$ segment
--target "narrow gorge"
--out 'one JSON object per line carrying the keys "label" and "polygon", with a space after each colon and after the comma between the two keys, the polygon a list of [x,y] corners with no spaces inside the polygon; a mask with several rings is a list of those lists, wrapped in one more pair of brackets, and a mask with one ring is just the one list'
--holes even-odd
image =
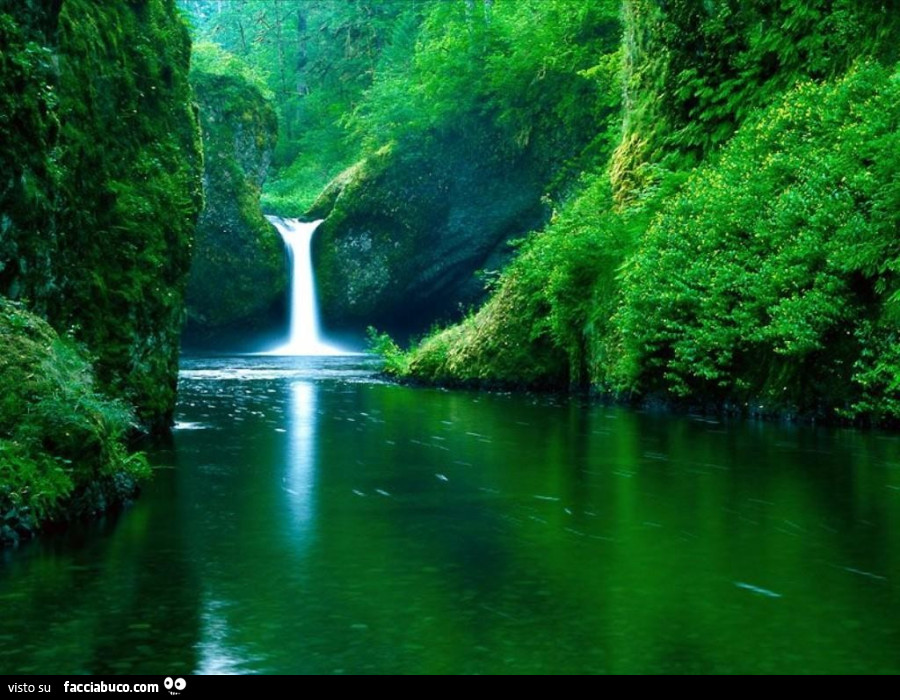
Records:
{"label": "narrow gorge", "polygon": [[0,673],[20,678],[8,691],[93,689],[65,678],[137,676],[131,694],[211,693],[219,675],[252,675],[247,686],[265,688],[271,675],[467,674],[726,675],[900,673],[900,437],[900,12],[891,0],[11,0],[0,0],[0,631]]}

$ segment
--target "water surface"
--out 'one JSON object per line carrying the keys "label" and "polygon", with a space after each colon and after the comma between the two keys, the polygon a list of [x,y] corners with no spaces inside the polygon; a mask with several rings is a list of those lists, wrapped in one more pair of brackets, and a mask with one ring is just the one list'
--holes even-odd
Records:
{"label": "water surface", "polygon": [[486,395],[403,388],[378,382],[368,361],[356,359],[196,359],[184,361],[178,428],[170,444],[153,449],[156,477],[137,504],[121,516],[0,554],[0,673],[389,673],[590,672],[594,673],[769,672],[899,672],[900,656],[900,442],[894,436],[652,415],[546,397]]}

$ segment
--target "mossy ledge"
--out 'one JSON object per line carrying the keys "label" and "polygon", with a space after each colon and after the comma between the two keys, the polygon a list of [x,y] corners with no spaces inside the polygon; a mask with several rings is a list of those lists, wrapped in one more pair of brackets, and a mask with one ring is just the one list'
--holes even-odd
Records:
{"label": "mossy ledge", "polygon": [[107,398],[97,391],[93,370],[80,349],[71,340],[62,338],[44,321],[18,305],[0,298],[0,546],[16,543],[49,528],[104,512],[136,496],[138,482],[150,474],[144,456],[130,453],[126,440],[135,425],[135,415],[125,403]]}

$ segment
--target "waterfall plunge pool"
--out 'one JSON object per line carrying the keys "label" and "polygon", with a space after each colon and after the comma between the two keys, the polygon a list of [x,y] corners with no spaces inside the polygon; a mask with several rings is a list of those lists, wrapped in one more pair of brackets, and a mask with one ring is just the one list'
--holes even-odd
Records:
{"label": "waterfall plunge pool", "polygon": [[560,673],[860,673],[900,671],[900,442],[893,436],[651,415],[548,397],[494,395],[409,388],[379,382],[367,358],[187,358],[183,364],[178,429],[171,442],[152,450],[156,476],[139,501],[122,515],[0,554],[0,671],[7,673]]}

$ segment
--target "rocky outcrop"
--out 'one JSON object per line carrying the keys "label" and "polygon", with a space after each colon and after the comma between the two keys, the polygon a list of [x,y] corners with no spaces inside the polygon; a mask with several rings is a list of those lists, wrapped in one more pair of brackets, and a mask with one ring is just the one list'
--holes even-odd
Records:
{"label": "rocky outcrop", "polygon": [[58,330],[71,332],[93,355],[100,388],[135,405],[145,426],[166,427],[174,409],[180,334],[184,311],[183,296],[189,270],[192,239],[201,204],[201,145],[188,77],[191,41],[172,0],[0,0],[0,237],[0,294],[24,300]]}
{"label": "rocky outcrop", "polygon": [[204,185],[206,204],[198,223],[193,265],[188,288],[188,338],[190,342],[207,342],[234,328],[257,331],[273,318],[273,309],[283,302],[288,279],[283,248],[278,234],[264,217],[260,208],[261,188],[266,178],[277,137],[278,124],[275,110],[259,89],[238,74],[220,75],[195,67],[191,75],[200,109],[205,155]]}
{"label": "rocky outcrop", "polygon": [[508,168],[498,163],[487,165],[473,144],[468,148],[437,148],[432,155],[408,154],[398,149],[383,149],[340,176],[322,195],[309,214],[310,218],[326,218],[313,243],[322,316],[327,325],[359,330],[371,325],[398,332],[419,331],[442,318],[458,316],[460,307],[469,307],[485,299],[485,279],[475,273],[500,270],[512,255],[509,240],[539,226],[547,214],[541,202],[544,184],[539,168]]}

